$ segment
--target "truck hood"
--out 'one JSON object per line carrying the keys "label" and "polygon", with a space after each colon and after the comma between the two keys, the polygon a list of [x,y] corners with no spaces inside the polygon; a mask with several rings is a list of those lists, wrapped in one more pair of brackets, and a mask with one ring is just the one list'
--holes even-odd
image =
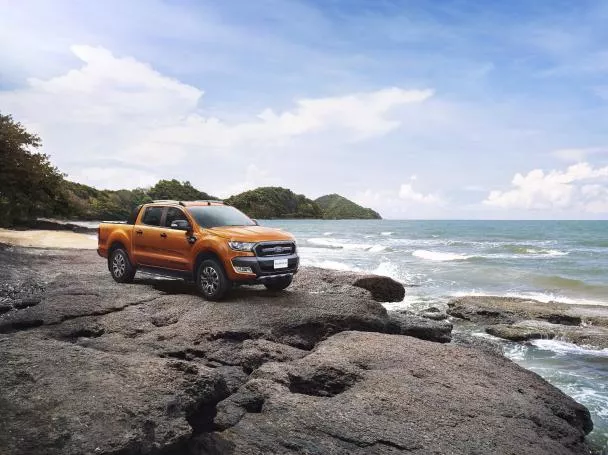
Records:
{"label": "truck hood", "polygon": [[280,229],[257,226],[229,226],[227,227],[215,227],[208,230],[221,237],[231,240],[246,242],[295,240],[293,235]]}

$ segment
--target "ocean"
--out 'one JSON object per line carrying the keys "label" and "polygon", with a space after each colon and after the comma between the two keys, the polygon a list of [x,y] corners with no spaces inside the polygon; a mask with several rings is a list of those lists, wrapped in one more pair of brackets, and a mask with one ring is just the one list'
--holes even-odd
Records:
{"label": "ocean", "polygon": [[[406,284],[416,285],[407,289],[406,297],[403,302],[386,304],[387,309],[421,309],[434,305],[445,305],[452,297],[466,295],[495,295],[531,298],[546,302],[554,301],[572,304],[587,304],[608,305],[608,221],[414,221],[368,220],[362,221],[274,220],[262,221],[263,225],[282,228],[296,235],[302,265],[342,270],[369,272],[390,276]],[[505,355],[524,367],[533,371],[589,408],[595,427],[589,438],[608,454],[608,350],[586,349],[566,342],[554,340],[538,340],[527,344],[504,342]],[[478,336],[490,336],[480,332]]]}

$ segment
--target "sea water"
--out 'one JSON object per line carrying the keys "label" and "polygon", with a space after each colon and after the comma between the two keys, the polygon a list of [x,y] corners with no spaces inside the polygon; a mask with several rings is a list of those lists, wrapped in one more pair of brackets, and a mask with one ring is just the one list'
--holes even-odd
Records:
{"label": "sea water", "polygon": [[[403,302],[386,304],[388,309],[423,309],[433,305],[445,305],[453,296],[472,295],[498,295],[530,298],[546,302],[554,301],[563,303],[608,305],[608,221],[409,221],[371,220],[361,221],[276,220],[260,222],[264,225],[283,228],[296,236],[302,265],[344,270],[371,272],[390,276],[410,286]],[[589,408],[595,427],[589,439],[608,453],[608,350],[593,350],[554,340],[538,340],[531,343],[505,343],[505,354],[520,365],[535,372]]]}

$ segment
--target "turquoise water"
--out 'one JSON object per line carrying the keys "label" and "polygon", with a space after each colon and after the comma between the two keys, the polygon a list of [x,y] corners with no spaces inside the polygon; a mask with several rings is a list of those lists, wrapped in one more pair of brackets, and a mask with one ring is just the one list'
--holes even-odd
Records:
{"label": "turquoise water", "polygon": [[[430,305],[446,303],[454,295],[485,294],[530,297],[542,301],[558,301],[571,304],[591,303],[608,306],[608,221],[401,221],[379,220],[360,221],[276,220],[262,221],[263,225],[283,228],[296,235],[303,264],[341,270],[367,271],[386,275],[417,287],[408,288],[406,299],[401,303],[387,304],[388,308],[424,308]],[[608,455],[608,350],[585,349],[571,344],[552,340],[541,340],[528,344],[506,343],[505,355],[538,374],[589,408],[595,427],[589,438]]]}

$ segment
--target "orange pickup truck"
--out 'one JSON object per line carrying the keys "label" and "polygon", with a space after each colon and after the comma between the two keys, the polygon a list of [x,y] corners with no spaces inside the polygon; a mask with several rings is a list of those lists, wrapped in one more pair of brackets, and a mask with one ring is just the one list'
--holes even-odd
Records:
{"label": "orange pickup truck", "polygon": [[108,260],[108,268],[115,281],[122,283],[131,282],[137,271],[193,280],[204,297],[209,300],[220,300],[234,284],[264,284],[268,289],[279,290],[287,288],[298,268],[299,263],[294,236],[282,230],[263,227],[235,208],[218,201],[156,201],[136,208],[127,223],[100,223],[98,230],[98,254]]}

